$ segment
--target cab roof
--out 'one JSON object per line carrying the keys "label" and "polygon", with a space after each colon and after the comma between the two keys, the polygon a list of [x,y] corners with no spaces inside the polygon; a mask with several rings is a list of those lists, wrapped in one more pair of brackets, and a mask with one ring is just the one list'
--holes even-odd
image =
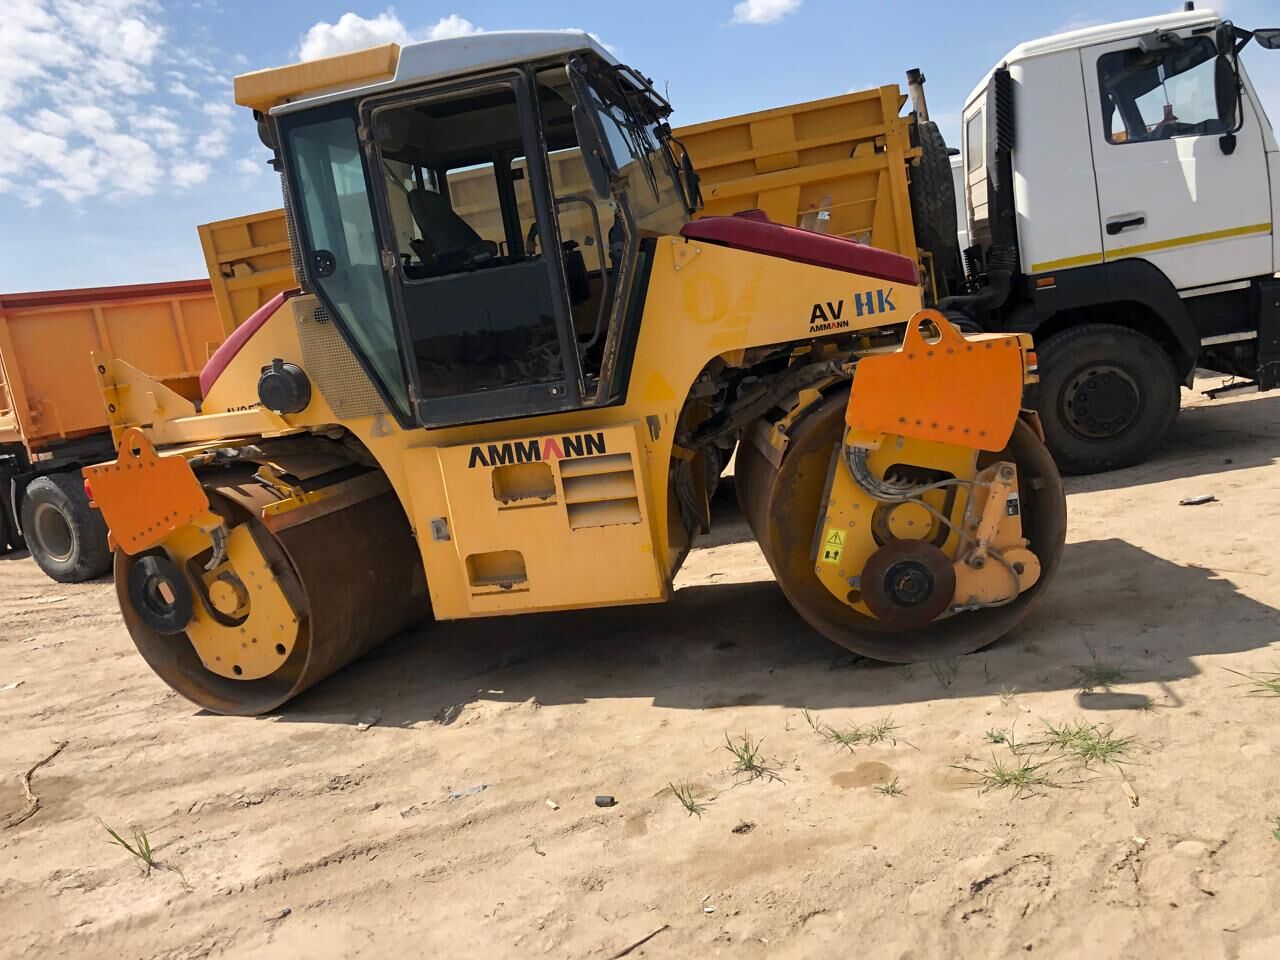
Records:
{"label": "cab roof", "polygon": [[[1156,30],[1175,30],[1195,26],[1217,24],[1220,20],[1219,15],[1210,9],[1200,9],[1090,26],[1024,42],[1014,47],[999,63],[1002,67],[1037,57],[1143,35]],[[990,70],[965,100],[966,110],[977,98],[985,93],[991,74]]]}
{"label": "cab roof", "polygon": [[284,113],[332,101],[370,94],[532,61],[557,58],[588,50],[610,65],[618,62],[596,39],[582,31],[501,31],[400,45],[393,43],[354,52],[245,74],[235,78],[235,99],[238,104],[263,112]]}

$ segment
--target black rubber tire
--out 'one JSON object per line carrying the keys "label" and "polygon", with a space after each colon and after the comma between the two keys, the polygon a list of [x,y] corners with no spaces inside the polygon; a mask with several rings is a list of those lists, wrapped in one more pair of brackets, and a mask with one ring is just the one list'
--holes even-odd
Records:
{"label": "black rubber tire", "polygon": [[[28,547],[37,564],[50,578],[63,583],[76,583],[91,580],[104,575],[111,567],[111,552],[109,548],[107,527],[100,513],[90,507],[79,473],[60,473],[39,477],[27,486],[22,503],[22,524]],[[65,522],[68,542],[62,545],[53,544],[44,533],[36,515],[42,508],[55,510]]]}
{"label": "black rubber tire", "polygon": [[917,124],[916,135],[923,154],[918,164],[911,167],[909,195],[917,246],[928,252],[932,257],[938,276],[939,295],[944,297],[949,292],[945,287],[945,278],[958,270],[960,263],[955,190],[950,158],[945,141],[935,122],[925,121]]}
{"label": "black rubber tire", "polygon": [[[1039,413],[1049,450],[1063,473],[1090,474],[1122,468],[1143,462],[1163,443],[1180,407],[1180,386],[1172,360],[1158,343],[1137,331],[1111,324],[1097,323],[1068,328],[1037,344],[1040,383],[1031,391],[1032,402]],[[1130,422],[1112,437],[1087,438],[1072,427],[1064,410],[1064,392],[1091,364],[1103,364],[1123,370],[1138,389],[1138,407]]]}

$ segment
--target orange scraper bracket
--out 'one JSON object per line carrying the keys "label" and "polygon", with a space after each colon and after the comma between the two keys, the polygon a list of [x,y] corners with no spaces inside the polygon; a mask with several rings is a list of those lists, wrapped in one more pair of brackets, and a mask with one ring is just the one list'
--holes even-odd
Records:
{"label": "orange scraper bracket", "polygon": [[209,513],[210,505],[206,494],[186,459],[179,455],[161,457],[140,429],[130,428],[122,432],[117,461],[84,468],[83,474],[92,492],[93,503],[101,510],[115,543],[127,554],[134,555],[158,544],[174,531]]}
{"label": "orange scraper bracket", "polygon": [[[984,334],[967,339],[937,310],[921,310],[908,321],[902,347],[895,352],[865,357],[856,362],[846,417],[847,426],[866,435],[896,435],[999,452],[1007,445],[1018,417],[1026,375],[1022,336]],[[936,339],[926,337],[921,327],[929,322],[938,332]]]}

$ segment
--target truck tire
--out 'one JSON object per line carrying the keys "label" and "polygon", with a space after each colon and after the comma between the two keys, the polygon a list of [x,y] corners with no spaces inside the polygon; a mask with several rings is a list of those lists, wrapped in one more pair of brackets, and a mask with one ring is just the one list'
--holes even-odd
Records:
{"label": "truck tire", "polygon": [[1172,360],[1159,344],[1141,333],[1112,324],[1096,323],[1067,328],[1037,344],[1040,383],[1032,392],[1048,446],[1062,472],[1088,475],[1142,463],[1162,444],[1180,406],[1179,382]]}
{"label": "truck tire", "polygon": [[39,567],[52,579],[65,583],[84,582],[104,575],[111,566],[111,554],[108,543],[106,525],[100,513],[90,507],[79,473],[59,473],[38,477],[26,487],[22,508],[23,529],[30,552]]}
{"label": "truck tire", "polygon": [[930,254],[935,266],[940,297],[947,295],[946,276],[955,274],[960,264],[955,188],[947,146],[937,124],[931,121],[917,123],[916,132],[922,156],[917,164],[910,168],[909,196],[917,245]]}

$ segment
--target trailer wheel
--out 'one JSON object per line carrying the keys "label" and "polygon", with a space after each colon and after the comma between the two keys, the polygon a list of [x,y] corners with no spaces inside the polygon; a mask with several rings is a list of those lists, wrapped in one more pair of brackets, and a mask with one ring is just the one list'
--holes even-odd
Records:
{"label": "trailer wheel", "polygon": [[933,261],[939,296],[947,296],[946,277],[955,274],[959,267],[959,247],[955,188],[950,159],[945,141],[935,122],[926,121],[916,124],[916,136],[923,153],[919,163],[910,168],[909,196],[917,245],[930,254]]}
{"label": "trailer wheel", "polygon": [[1062,472],[1089,474],[1131,466],[1147,459],[1162,443],[1178,412],[1180,401],[1178,379],[1170,357],[1159,344],[1141,333],[1115,325],[1098,323],[1068,328],[1037,344],[1040,382],[1034,393],[1047,444]]}
{"label": "trailer wheel", "polygon": [[111,566],[111,554],[108,544],[106,524],[100,514],[90,506],[78,473],[60,473],[38,477],[26,487],[22,508],[22,524],[28,547],[38,566],[52,579],[65,583],[84,582],[104,575]]}

